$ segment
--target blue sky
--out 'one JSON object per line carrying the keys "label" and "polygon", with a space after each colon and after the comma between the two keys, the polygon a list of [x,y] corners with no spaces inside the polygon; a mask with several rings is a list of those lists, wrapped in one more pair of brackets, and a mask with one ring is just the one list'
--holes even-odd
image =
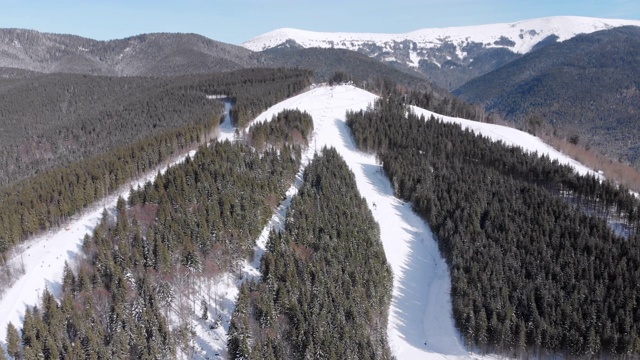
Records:
{"label": "blue sky", "polygon": [[390,1],[370,0],[229,0],[225,1],[211,0],[115,0],[111,1],[97,0],[3,0],[0,9],[0,28],[27,28],[45,32],[68,33],[100,40],[116,39],[151,32],[187,32],[200,34],[216,40],[236,44],[277,28],[288,27],[318,31],[373,32],[397,33],[410,31],[422,28],[472,25],[502,22],[509,22],[538,17],[561,15],[574,15],[607,18],[640,19],[640,0],[581,1],[565,0],[403,0]]}

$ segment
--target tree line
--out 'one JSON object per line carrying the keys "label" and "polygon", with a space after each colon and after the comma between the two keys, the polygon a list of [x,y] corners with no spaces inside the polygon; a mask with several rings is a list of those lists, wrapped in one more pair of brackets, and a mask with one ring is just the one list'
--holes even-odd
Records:
{"label": "tree line", "polygon": [[386,337],[388,310],[391,298],[392,276],[380,239],[379,228],[364,199],[359,195],[353,174],[335,149],[324,149],[305,169],[304,182],[288,213],[283,231],[272,231],[261,264],[262,279],[258,282],[247,282],[241,288],[229,329],[228,352],[231,359],[391,359]]}
{"label": "tree line", "polygon": [[[79,358],[160,358],[175,357],[179,348],[185,353],[192,336],[189,320],[198,304],[212,300],[204,294],[211,291],[211,280],[223,271],[236,272],[238,261],[250,255],[255,239],[270,217],[274,205],[293,181],[300,164],[300,148],[290,146],[258,152],[244,145],[224,142],[201,148],[193,158],[171,168],[140,189],[132,192],[128,204],[122,197],[118,200],[115,219],[105,213],[92,235],[85,238],[77,264],[65,266],[60,304],[47,290],[43,294],[41,304],[27,311],[19,339],[15,339],[16,329],[12,323],[8,327],[7,348],[11,357],[28,359],[42,357],[46,359]],[[209,284],[209,290],[202,292],[201,284]],[[171,317],[179,319],[177,325]]]}
{"label": "tree line", "polygon": [[70,74],[50,74],[21,79],[0,79],[0,117],[2,121],[0,138],[0,187],[50,168],[62,166],[142,140],[147,137],[185,126],[200,124],[219,117],[223,110],[222,103],[208,99],[204,95],[226,95],[234,99],[235,107],[231,116],[243,126],[268,107],[299,92],[309,85],[311,73],[305,70],[276,68],[272,69],[246,69],[223,73],[156,78],[148,77],[113,77]]}
{"label": "tree line", "polygon": [[302,146],[308,146],[308,140],[313,130],[313,122],[312,118],[308,113],[297,110],[286,109],[273,116],[271,120],[257,123],[251,126],[248,132],[248,143],[257,148],[262,149],[268,144],[298,144]]}
{"label": "tree line", "polygon": [[[638,229],[638,201],[623,188],[590,176],[581,176],[549,159],[525,152],[462,129],[459,125],[444,123],[435,118],[425,119],[409,112],[398,95],[379,100],[371,110],[348,113],[347,119],[357,144],[362,150],[376,153],[398,196],[413,203],[414,210],[428,221],[437,237],[439,246],[451,270],[453,311],[456,324],[467,344],[483,351],[513,356],[544,356],[552,354],[575,356],[617,356],[640,353],[640,288],[640,251]],[[621,216],[632,231],[628,239],[616,236],[603,218],[594,212]]]}
{"label": "tree line", "polygon": [[[73,138],[83,143],[78,146],[76,161],[53,169],[37,168],[38,174],[11,184],[0,189],[0,260],[4,261],[5,253],[16,244],[32,235],[60,225],[81,209],[103,197],[132,178],[154,167],[178,152],[197,144],[211,134],[219,122],[221,108],[205,105],[217,101],[205,99],[205,94],[225,94],[235,99],[235,106],[242,106],[249,114],[257,113],[303,89],[309,84],[309,72],[302,70],[274,69],[247,69],[239,71],[205,76],[187,76],[166,80],[166,84],[145,97],[130,99],[112,98],[103,110],[97,112],[91,107],[88,118],[80,116],[75,121],[60,128],[50,135],[54,138]],[[101,86],[105,83],[117,83],[121,79],[81,76]],[[84,103],[92,101],[93,96],[78,98],[79,106],[90,107]],[[43,109],[48,109],[56,103],[55,98]],[[133,135],[143,139],[128,143]],[[29,80],[36,86],[41,81],[37,78]],[[138,81],[149,82],[155,84],[152,80],[144,78]],[[40,108],[36,107],[33,114],[39,114]],[[107,152],[95,154],[96,149]],[[167,129],[159,132],[150,129]],[[118,85],[127,88],[127,83]],[[34,128],[41,126],[35,123]]]}
{"label": "tree line", "polygon": [[151,170],[168,158],[191,147],[199,142],[206,133],[216,126],[216,121],[208,124],[198,125],[176,130],[169,131],[91,158],[73,163],[67,166],[49,170],[39,175],[10,185],[0,190],[0,259],[4,263],[6,253],[17,244],[25,240],[30,236],[60,226],[84,208],[103,198],[133,178]]}

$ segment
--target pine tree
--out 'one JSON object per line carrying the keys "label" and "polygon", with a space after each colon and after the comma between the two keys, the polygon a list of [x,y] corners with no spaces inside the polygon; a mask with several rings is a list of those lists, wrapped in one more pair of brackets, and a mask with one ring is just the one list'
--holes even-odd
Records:
{"label": "pine tree", "polygon": [[201,301],[201,319],[204,320],[208,320],[208,308],[205,300],[203,298]]}
{"label": "pine tree", "polygon": [[[21,340],[18,331],[14,325],[10,321],[7,327],[7,333],[6,337],[7,351],[8,354],[15,359],[21,359]],[[0,352],[4,352],[1,349]]]}

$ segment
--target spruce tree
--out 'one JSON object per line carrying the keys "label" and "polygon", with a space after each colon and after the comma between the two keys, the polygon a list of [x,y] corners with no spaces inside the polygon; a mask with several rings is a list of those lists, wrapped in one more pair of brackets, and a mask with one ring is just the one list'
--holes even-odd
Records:
{"label": "spruce tree", "polygon": [[201,319],[206,321],[207,319],[208,321],[208,308],[205,300],[203,298],[201,301]]}
{"label": "spruce tree", "polygon": [[[15,359],[21,359],[21,340],[18,331],[14,325],[10,321],[7,327],[6,343],[7,349],[7,353]],[[0,352],[5,353],[1,349]]]}

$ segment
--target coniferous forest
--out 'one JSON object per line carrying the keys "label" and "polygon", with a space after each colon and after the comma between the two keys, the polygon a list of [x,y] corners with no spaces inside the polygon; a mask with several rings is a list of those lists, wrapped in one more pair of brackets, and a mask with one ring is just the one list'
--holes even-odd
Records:
{"label": "coniferous forest", "polygon": [[270,121],[257,123],[250,127],[248,135],[248,139],[251,146],[262,149],[268,144],[274,145],[283,144],[298,144],[304,146],[308,146],[308,140],[313,130],[313,121],[311,117],[308,113],[297,110],[290,110],[286,109],[276,115],[274,115]]}
{"label": "coniferous forest", "polygon": [[[158,176],[155,181],[132,193],[128,204],[119,198],[115,220],[107,213],[92,235],[85,238],[81,256],[74,268],[66,266],[62,283],[62,300],[59,304],[47,290],[43,295],[41,305],[26,312],[21,339],[8,341],[10,355],[31,359],[41,356],[46,359],[69,358],[99,359],[104,358],[130,358],[143,359],[175,357],[176,349],[186,347],[191,337],[187,320],[196,307],[194,294],[196,284],[223,271],[235,272],[238,261],[252,254],[253,243],[271,215],[273,206],[292,182],[300,164],[300,148],[288,146],[259,153],[246,146],[224,142],[200,148],[194,157]],[[172,312],[182,322],[171,329],[167,319]]]}
{"label": "coniferous forest", "polygon": [[380,240],[379,229],[364,199],[359,195],[353,175],[335,149],[325,149],[305,169],[302,188],[293,200],[282,232],[272,231],[261,263],[262,277],[260,282],[245,283],[241,288],[229,330],[228,351],[230,359],[391,359],[386,337],[387,315],[391,297],[392,275]]}
{"label": "coniferous forest", "polygon": [[[4,164],[21,158],[0,177],[0,266],[14,246],[34,235],[61,225],[87,207],[138,176],[201,144],[197,153],[129,194],[128,200],[119,199],[115,213],[106,212],[92,234],[85,237],[80,254],[73,264],[66,264],[60,291],[43,291],[38,305],[27,310],[23,324],[8,324],[6,351],[14,359],[174,358],[193,351],[194,331],[189,320],[200,311],[204,320],[217,295],[211,296],[214,279],[224,274],[240,275],[242,262],[253,255],[255,241],[294,180],[314,125],[309,113],[288,109],[246,130],[246,143],[215,142],[207,145],[220,122],[221,106],[205,95],[226,95],[234,104],[230,112],[239,131],[270,105],[296,94],[309,85],[311,73],[303,69],[248,69],[214,76],[184,76],[167,79],[136,78],[126,79],[96,78],[97,86],[124,91],[158,85],[158,89],[115,108],[93,112],[71,102],[59,113],[53,110],[60,99],[85,88],[80,103],[97,96],[80,76],[49,75],[10,85],[30,93],[42,81],[53,86],[40,105],[55,115],[50,122],[68,121],[19,141],[37,140],[28,152],[17,143],[5,143]],[[516,357],[640,357],[640,202],[625,188],[594,176],[577,174],[569,167],[486,138],[434,118],[424,119],[407,110],[410,103],[451,115],[487,121],[485,113],[461,101],[418,92],[404,93],[390,82],[379,87],[387,96],[365,111],[347,113],[347,122],[359,149],[376,154],[398,197],[410,202],[431,227],[451,271],[451,293],[455,323],[470,350]],[[304,170],[302,186],[292,202],[281,231],[271,231],[260,267],[261,279],[243,283],[229,327],[227,349],[231,359],[392,359],[387,340],[387,323],[393,276],[384,254],[378,227],[364,199],[359,195],[353,174],[335,149],[323,149]],[[27,106],[0,106],[0,115],[21,120]],[[36,116],[20,126],[43,130],[48,120]]]}
{"label": "coniferous forest", "polygon": [[[107,195],[134,177],[143,174],[171,157],[207,140],[218,125],[222,110],[206,103],[218,101],[206,99],[205,94],[228,95],[241,110],[235,110],[236,115],[243,119],[303,90],[309,83],[310,72],[303,70],[271,69],[248,69],[209,76],[186,76],[166,80],[97,78],[74,75],[47,75],[44,80],[57,84],[41,100],[45,110],[56,104],[56,96],[70,96],[65,92],[81,87],[91,95],[93,86],[100,88],[105,83],[117,88],[149,83],[163,86],[144,97],[132,98],[121,110],[85,110],[58,127],[49,124],[54,130],[37,134],[49,143],[56,143],[65,139],[79,139],[64,151],[45,162],[49,167],[51,163],[60,165],[50,169],[34,163],[35,168],[24,167],[20,175],[36,173],[29,177],[0,188],[0,265],[4,262],[6,252],[29,236],[60,225],[83,208]],[[18,102],[19,106],[0,110],[11,116],[21,117],[27,107]],[[39,129],[46,119],[34,118],[33,123],[19,125]],[[14,150],[10,141],[3,144],[7,151],[3,154],[11,157]],[[12,167],[7,167],[7,175],[11,181],[16,179],[9,174]],[[66,119],[63,113],[59,119]]]}
{"label": "coniferous forest", "polygon": [[258,114],[274,104],[296,94],[308,86],[312,74],[305,70],[283,69],[245,69],[232,72],[204,75],[181,76],[165,78],[141,77],[109,77],[66,74],[40,75],[24,79],[0,79],[0,115],[3,120],[0,136],[0,187],[24,178],[32,176],[48,169],[62,166],[125,146],[168,131],[204,123],[219,118],[224,108],[218,100],[207,99],[205,95],[225,95],[234,101],[233,116],[240,116],[238,122],[246,124],[248,114]]}
{"label": "coniferous forest", "polygon": [[183,152],[198,143],[206,133],[216,126],[216,122],[166,132],[92,158],[75,162],[67,166],[56,168],[0,189],[0,257],[4,258],[4,254],[15,245],[33,235],[64,223],[72,216],[120,187],[133,177],[142,175],[173,155]]}
{"label": "coniferous forest", "polygon": [[[494,142],[452,124],[446,124],[434,118],[427,120],[410,113],[398,97],[381,100],[372,109],[348,114],[348,123],[361,150],[376,153],[398,196],[413,203],[414,209],[430,223],[451,271],[453,311],[456,324],[468,345],[487,351],[512,356],[546,356],[552,354],[576,356],[639,355],[640,351],[640,249],[638,201],[624,189],[588,176],[580,176],[548,159]],[[616,236],[604,219],[612,217],[623,219],[628,229],[628,237]]]}

